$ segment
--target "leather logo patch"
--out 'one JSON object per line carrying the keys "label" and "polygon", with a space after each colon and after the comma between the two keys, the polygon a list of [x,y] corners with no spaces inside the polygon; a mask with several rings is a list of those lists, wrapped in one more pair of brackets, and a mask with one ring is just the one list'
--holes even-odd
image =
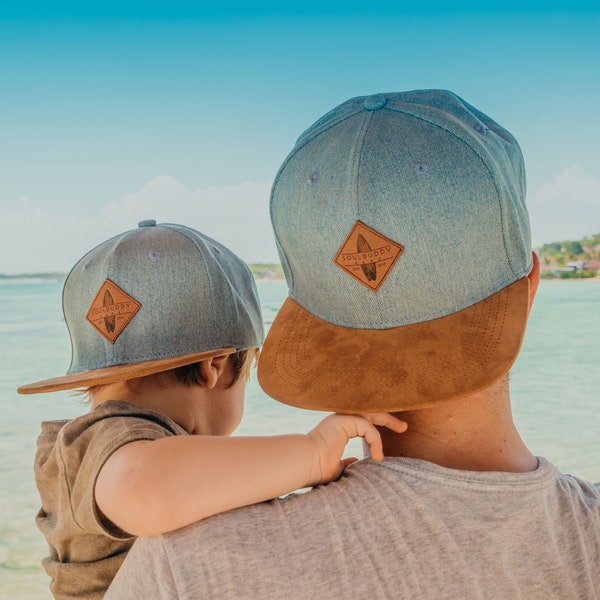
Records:
{"label": "leather logo patch", "polygon": [[372,291],[377,291],[404,250],[404,246],[387,238],[358,220],[354,225],[336,256],[334,262],[360,283]]}
{"label": "leather logo patch", "polygon": [[86,315],[86,319],[99,333],[111,343],[115,342],[118,337],[141,307],[140,303],[135,300],[109,279],[106,279],[100,288]]}

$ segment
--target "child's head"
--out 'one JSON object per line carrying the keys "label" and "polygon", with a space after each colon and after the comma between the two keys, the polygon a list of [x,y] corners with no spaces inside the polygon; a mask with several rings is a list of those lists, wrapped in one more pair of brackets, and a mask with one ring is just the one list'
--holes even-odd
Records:
{"label": "child's head", "polygon": [[[246,264],[221,244],[197,231],[183,226],[142,221],[138,228],[119,235],[99,245],[80,259],[68,275],[63,290],[63,309],[72,344],[72,360],[67,375],[22,386],[19,393],[34,393],[95,386],[138,378],[191,365],[205,359],[259,347],[264,336],[259,301],[253,277]],[[192,367],[179,373],[191,383],[195,375]]]}

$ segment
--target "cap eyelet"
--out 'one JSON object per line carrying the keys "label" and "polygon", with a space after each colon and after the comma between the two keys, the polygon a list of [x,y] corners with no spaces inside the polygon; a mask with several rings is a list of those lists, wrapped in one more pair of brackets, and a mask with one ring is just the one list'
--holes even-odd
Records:
{"label": "cap eyelet", "polygon": [[382,94],[377,94],[365,98],[363,102],[363,106],[365,110],[370,111],[374,111],[378,110],[382,108],[386,105],[387,101],[386,97]]}

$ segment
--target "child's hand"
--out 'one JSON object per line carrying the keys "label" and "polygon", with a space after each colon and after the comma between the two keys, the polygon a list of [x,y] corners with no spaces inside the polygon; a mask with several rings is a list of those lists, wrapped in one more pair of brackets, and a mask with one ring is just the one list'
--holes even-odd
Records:
{"label": "child's hand", "polygon": [[370,413],[361,415],[354,415],[336,414],[328,416],[306,435],[314,444],[314,454],[313,467],[311,473],[311,485],[329,482],[338,478],[346,466],[356,461],[356,458],[341,458],[348,440],[357,437],[362,437],[369,445],[371,458],[379,461],[383,459],[383,453],[381,437],[375,426],[384,426],[398,433],[403,433],[407,428],[407,423],[388,413]]}

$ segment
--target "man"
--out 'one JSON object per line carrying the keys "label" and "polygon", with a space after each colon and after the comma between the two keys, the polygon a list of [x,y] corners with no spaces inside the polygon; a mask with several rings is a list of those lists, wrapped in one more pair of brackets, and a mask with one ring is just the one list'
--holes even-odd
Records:
{"label": "man", "polygon": [[298,496],[233,511],[165,536],[137,541],[106,598],[495,598],[597,598],[600,594],[600,487],[559,473],[546,459],[534,457],[521,439],[511,418],[508,372],[518,354],[539,277],[539,262],[531,250],[522,156],[515,138],[491,119],[450,92],[431,90],[353,98],[329,112],[301,136],[277,175],[272,191],[271,217],[290,293],[270,330],[259,362],[259,382],[268,394],[283,402],[303,408],[342,412],[390,411],[409,423],[406,434],[383,432],[385,459],[382,463],[366,460],[351,466],[340,480]]}

